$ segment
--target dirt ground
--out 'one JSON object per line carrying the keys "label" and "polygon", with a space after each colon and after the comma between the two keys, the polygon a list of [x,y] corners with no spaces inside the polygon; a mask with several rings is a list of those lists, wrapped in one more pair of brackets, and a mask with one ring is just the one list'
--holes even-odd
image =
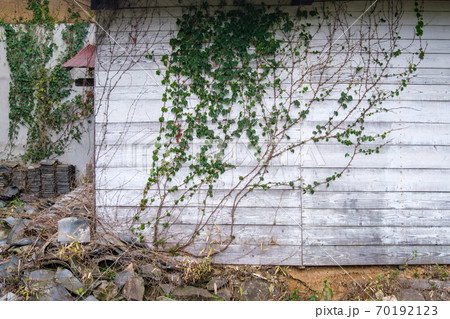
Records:
{"label": "dirt ground", "polygon": [[381,291],[384,296],[395,295],[404,288],[404,281],[437,280],[449,280],[449,275],[447,266],[428,265],[412,266],[406,267],[404,265],[399,267],[395,266],[361,266],[345,267],[341,268],[337,267],[310,267],[303,269],[288,267],[286,271],[288,275],[286,282],[289,291],[293,291],[298,290],[300,298],[304,300],[309,298],[315,292],[320,292],[324,286],[325,279],[333,292],[333,300],[377,300],[376,292]]}

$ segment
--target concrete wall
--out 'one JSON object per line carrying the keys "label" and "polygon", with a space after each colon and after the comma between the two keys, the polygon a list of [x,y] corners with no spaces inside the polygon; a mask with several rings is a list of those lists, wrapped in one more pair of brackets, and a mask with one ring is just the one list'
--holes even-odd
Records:
{"label": "concrete wall", "polygon": [[[8,100],[9,94],[10,70],[6,57],[6,45],[4,41],[0,41],[0,159],[6,159],[9,152],[8,134],[9,122],[9,104]],[[94,143],[94,130],[93,123],[84,122],[86,131],[83,135],[80,143],[73,141],[63,155],[57,158],[62,162],[76,165],[78,176],[84,175],[86,171],[86,165],[92,161],[94,151],[93,147]],[[11,151],[12,155],[8,158],[14,160],[23,152],[23,146],[26,141],[26,129],[22,128],[19,133],[18,140],[16,140],[16,147]],[[61,33],[65,25],[58,25],[56,29],[54,38],[58,49],[54,56],[56,58],[60,52],[64,49],[65,45],[61,38]],[[88,37],[86,43],[94,44],[95,36],[95,26],[91,25]],[[72,96],[83,93],[84,88],[73,86],[74,90]],[[71,70],[74,78],[84,70]],[[4,30],[0,27],[0,39]],[[48,63],[51,65],[55,63],[54,59]]]}

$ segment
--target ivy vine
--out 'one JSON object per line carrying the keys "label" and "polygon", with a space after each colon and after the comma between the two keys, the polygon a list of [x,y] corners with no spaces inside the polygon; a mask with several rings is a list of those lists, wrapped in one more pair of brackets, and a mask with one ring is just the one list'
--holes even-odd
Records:
{"label": "ivy vine", "polygon": [[[234,240],[233,223],[235,210],[244,197],[257,189],[266,190],[273,188],[291,189],[313,194],[319,186],[329,187],[331,182],[342,176],[357,154],[372,154],[380,151],[389,132],[366,133],[366,118],[390,110],[382,105],[384,101],[397,96],[403,91],[424,55],[422,47],[411,55],[403,70],[394,73],[388,66],[410,48],[401,46],[399,33],[401,10],[398,6],[380,7],[378,12],[373,11],[368,19],[370,27],[362,23],[360,39],[355,41],[346,31],[345,8],[335,4],[324,4],[308,10],[298,9],[295,15],[263,5],[255,5],[240,1],[232,8],[210,7],[206,4],[190,7],[178,21],[178,34],[171,40],[172,54],[162,56],[163,67],[159,72],[165,89],[160,118],[160,133],[154,146],[152,166],[132,231],[143,241],[148,240],[146,231],[150,228],[154,247],[168,247],[173,253],[191,245],[227,200],[231,200],[231,227],[229,238],[220,242],[220,250],[226,248]],[[298,152],[305,143],[325,143],[335,141],[347,147],[348,165],[322,180],[306,181],[300,176],[288,176],[285,181],[272,180],[268,177],[274,162],[284,154]],[[184,241],[173,242],[170,229],[178,217],[173,215],[177,207],[183,208],[195,194],[201,197],[198,222]],[[239,167],[226,158],[227,151],[242,142],[254,154],[255,162],[224,191],[218,187],[227,172],[235,170]],[[297,136],[298,131],[315,109],[328,109],[330,114],[305,136]],[[422,9],[416,1],[417,22],[414,41],[420,42],[423,31]],[[380,38],[376,30],[379,25],[389,29],[388,37]],[[393,89],[383,89],[384,80],[395,84]],[[193,143],[202,145],[194,153]]]}
{"label": "ivy vine", "polygon": [[[33,12],[33,17],[28,21],[18,24],[1,23],[0,26],[4,28],[4,37],[7,47],[7,59],[11,74],[9,97],[10,112],[9,140],[11,151],[14,147],[21,127],[27,128],[27,138],[24,147],[25,151],[20,157],[26,162],[33,162],[63,154],[67,146],[72,140],[80,141],[83,130],[82,122],[91,116],[93,108],[93,94],[79,95],[71,98],[73,81],[68,70],[61,66],[82,49],[88,32],[88,22],[79,21],[79,16],[73,14],[69,17],[75,22],[66,26],[62,33],[62,39],[66,45],[65,49],[58,57],[54,56],[58,49],[54,41],[56,24],[54,19],[49,13],[49,1],[44,0],[28,0],[27,9]],[[51,59],[56,59],[56,65],[49,66]]]}

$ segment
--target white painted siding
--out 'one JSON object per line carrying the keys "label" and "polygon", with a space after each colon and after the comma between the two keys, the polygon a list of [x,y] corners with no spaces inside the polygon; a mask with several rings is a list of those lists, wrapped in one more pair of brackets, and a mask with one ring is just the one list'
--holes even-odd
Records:
{"label": "white painted siding", "polygon": [[[383,131],[395,129],[389,137],[390,141],[379,154],[357,157],[348,171],[328,188],[321,188],[313,195],[306,195],[282,187],[265,192],[255,191],[243,200],[235,215],[235,240],[225,251],[215,256],[215,261],[221,263],[307,265],[332,265],[428,263],[450,263],[450,1],[425,1],[424,38],[427,44],[426,56],[409,86],[401,96],[384,104],[394,111],[367,119],[367,131]],[[108,26],[114,41],[104,37],[98,44],[96,75],[96,183],[97,213],[104,224],[124,233],[129,230],[146,182],[151,159],[151,148],[159,128],[158,118],[162,104],[161,97],[164,90],[159,84],[162,79],[154,74],[160,65],[160,56],[169,52],[169,40],[176,32],[176,19],[182,12],[175,2],[165,2],[160,9],[153,1],[127,1],[129,9],[120,9],[112,20],[108,11],[99,12],[99,20]],[[302,150],[298,165],[287,166],[275,163],[269,174],[274,179],[282,179],[284,174],[303,176],[307,180],[328,176],[346,165],[344,146],[332,142],[306,145]],[[182,238],[201,218],[199,211],[201,197],[194,197],[183,207],[171,207],[174,226],[168,231],[167,238]],[[219,213],[190,249],[198,254],[203,248],[205,241],[226,236],[231,220],[229,203],[223,203]],[[308,122],[296,131],[304,135],[310,131],[331,111],[325,106],[308,116]],[[251,165],[251,160],[223,178],[220,184],[222,193]],[[404,26],[414,26],[413,1],[405,1]],[[365,1],[355,1],[351,3],[351,12],[362,12],[367,5]],[[152,62],[142,56],[153,51],[156,56]],[[248,160],[247,153],[237,153],[237,160]],[[410,29],[403,28],[404,40],[410,38]],[[149,209],[150,218],[156,211]],[[401,66],[392,64],[393,69]]]}

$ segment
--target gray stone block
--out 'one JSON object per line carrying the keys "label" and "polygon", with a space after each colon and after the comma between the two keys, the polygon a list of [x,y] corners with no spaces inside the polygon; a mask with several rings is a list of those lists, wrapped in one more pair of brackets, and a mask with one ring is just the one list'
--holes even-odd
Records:
{"label": "gray stone block", "polygon": [[421,293],[417,290],[413,289],[403,289],[405,290],[401,290],[398,294],[397,297],[399,301],[425,301],[425,299]]}
{"label": "gray stone block", "polygon": [[72,272],[67,269],[58,268],[57,273],[56,271],[55,278],[56,282],[60,284],[69,291],[75,293],[80,293],[80,290],[83,286],[81,282],[74,276]]}
{"label": "gray stone block", "polygon": [[1,296],[0,301],[14,301],[18,300],[18,296],[13,293],[10,292],[8,293],[2,297]]}
{"label": "gray stone block", "polygon": [[90,230],[89,225],[85,219],[74,217],[70,217],[58,221],[58,242],[63,243],[69,243],[73,242],[84,243],[90,243]]}

